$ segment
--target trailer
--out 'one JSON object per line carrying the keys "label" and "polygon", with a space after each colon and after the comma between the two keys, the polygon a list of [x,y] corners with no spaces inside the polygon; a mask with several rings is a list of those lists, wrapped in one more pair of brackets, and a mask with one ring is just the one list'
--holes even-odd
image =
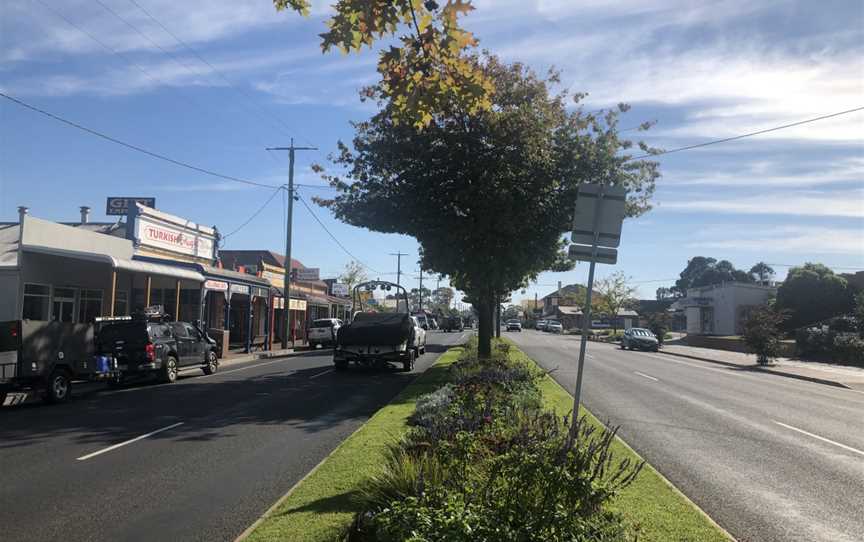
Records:
{"label": "trailer", "polygon": [[30,397],[40,396],[48,403],[63,403],[71,397],[73,381],[111,381],[119,377],[116,364],[111,358],[96,355],[94,339],[96,324],[89,324],[28,320],[0,321],[0,406],[14,406],[22,403]]}

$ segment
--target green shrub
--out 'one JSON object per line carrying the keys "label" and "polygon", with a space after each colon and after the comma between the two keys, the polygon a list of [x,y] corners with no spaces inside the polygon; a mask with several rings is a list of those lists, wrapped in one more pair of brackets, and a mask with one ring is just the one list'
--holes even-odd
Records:
{"label": "green shrub", "polygon": [[518,542],[602,540],[615,541],[631,538],[618,514],[610,512],[607,505],[616,494],[634,480],[643,466],[629,461],[615,462],[609,448],[615,437],[615,430],[599,430],[581,419],[575,426],[577,438],[571,440],[567,418],[559,418],[542,408],[538,379],[544,374],[523,363],[513,361],[505,349],[495,348],[492,360],[481,360],[469,353],[451,367],[451,384],[422,398],[411,420],[414,426],[402,442],[391,449],[382,473],[367,480],[359,492],[360,509],[350,539],[360,541],[468,542]]}
{"label": "green shrub", "polygon": [[864,340],[858,337],[851,335],[839,335],[834,338],[833,348],[834,360],[838,362],[857,366],[864,367]]}
{"label": "green shrub", "polygon": [[768,306],[763,306],[753,311],[745,323],[743,339],[750,351],[756,354],[758,364],[767,364],[780,355],[782,334],[779,327],[789,316],[783,311],[778,311]]}

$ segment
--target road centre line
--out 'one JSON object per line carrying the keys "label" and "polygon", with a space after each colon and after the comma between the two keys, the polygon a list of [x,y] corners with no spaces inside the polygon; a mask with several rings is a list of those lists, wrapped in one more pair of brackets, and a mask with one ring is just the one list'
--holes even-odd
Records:
{"label": "road centre line", "polygon": [[784,423],[772,420],[772,422],[783,427],[803,434],[819,440],[836,446],[860,455],[864,457],[864,451],[854,448],[820,436]]}
{"label": "road centre line", "polygon": [[659,382],[659,379],[656,378],[638,371],[634,371],[634,374],[638,375],[656,382]]}
{"label": "road centre line", "polygon": [[322,372],[316,374],[309,377],[309,379],[313,379],[326,374],[333,372],[334,371],[333,367]]}
{"label": "road centre line", "polygon": [[179,422],[136,437],[132,439],[119,443],[86,455],[77,458],[78,461],[83,461],[111,451],[127,445],[147,438],[162,432],[175,428],[184,424],[184,422]]}

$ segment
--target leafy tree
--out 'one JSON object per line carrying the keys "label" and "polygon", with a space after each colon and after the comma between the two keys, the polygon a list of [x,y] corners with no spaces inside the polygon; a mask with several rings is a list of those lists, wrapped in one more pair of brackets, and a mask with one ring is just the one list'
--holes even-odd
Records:
{"label": "leafy tree", "polygon": [[[567,94],[550,95],[549,86],[559,82],[556,72],[543,79],[521,64],[506,65],[493,56],[485,56],[481,65],[487,78],[495,83],[494,108],[472,114],[462,109],[450,109],[428,128],[419,131],[391,120],[392,105],[381,99],[382,110],[368,121],[356,123],[352,149],[340,142],[338,154],[331,158],[345,175],[323,175],[340,193],[332,200],[317,200],[345,222],[377,231],[414,236],[421,246],[423,268],[449,276],[453,285],[467,294],[479,315],[479,348],[482,356],[491,355],[491,322],[497,299],[519,289],[542,271],[573,266],[566,257],[563,234],[571,229],[573,203],[581,182],[602,182],[629,188],[628,213],[631,217],[647,211],[657,175],[657,162],[631,159],[632,142],[619,138],[617,131],[619,113],[628,110],[624,105],[600,115],[585,113],[577,106],[583,95],[574,96],[577,107],[569,107]],[[642,143],[640,152],[654,152]],[[377,96],[387,98],[379,88]]]}
{"label": "leafy tree", "polygon": [[350,294],[356,285],[368,280],[368,277],[362,264],[356,261],[352,260],[345,265],[343,272],[339,277],[339,281],[347,286]]}
{"label": "leafy tree", "polygon": [[613,331],[617,332],[617,316],[619,311],[632,306],[637,289],[629,284],[629,279],[624,273],[619,271],[614,273],[603,279],[598,280],[595,285],[598,296],[593,302],[593,308],[599,313],[604,313],[608,315],[613,323]]}
{"label": "leafy tree", "polygon": [[767,264],[763,262],[759,262],[750,269],[749,273],[752,277],[756,279],[761,283],[763,283],[768,280],[775,275],[774,269]]}
{"label": "leafy tree", "polygon": [[777,310],[767,305],[752,311],[744,326],[744,333],[743,338],[745,343],[751,351],[757,355],[757,363],[764,365],[779,357],[782,337],[781,326],[788,316],[787,312],[783,310]]}
{"label": "leafy tree", "polygon": [[431,290],[423,286],[422,290],[418,288],[414,288],[408,291],[409,305],[412,310],[418,310],[422,307],[426,310],[431,310]]}
{"label": "leafy tree", "polygon": [[[391,106],[388,110],[392,121],[422,127],[429,125],[440,112],[455,109],[472,114],[491,109],[492,83],[471,52],[476,49],[477,40],[459,25],[459,19],[474,9],[469,0],[447,0],[442,2],[413,0],[337,0],[333,6],[335,13],[326,23],[328,30],[320,34],[323,53],[335,48],[345,53],[361,51],[365,47],[372,48],[376,41],[399,35],[398,46],[392,45],[380,52],[378,69],[381,79],[376,91],[365,96],[387,99]],[[305,16],[309,14],[310,0],[272,0],[277,10],[293,10]]]}
{"label": "leafy tree", "polygon": [[685,296],[687,289],[718,284],[725,282],[754,282],[751,274],[739,269],[736,269],[732,263],[726,260],[719,261],[714,258],[698,256],[688,261],[687,267],[680,273],[679,278],[672,290],[677,296]]}
{"label": "leafy tree", "polygon": [[442,287],[433,291],[431,295],[431,304],[434,308],[435,311],[444,314],[449,312],[450,306],[454,297],[455,293],[453,289],[449,287]]}
{"label": "leafy tree", "polygon": [[790,315],[786,323],[788,330],[820,322],[829,318],[850,313],[853,309],[854,301],[846,279],[835,274],[832,270],[821,264],[805,262],[804,266],[791,268],[785,280],[778,290],[776,303],[778,308],[788,310]]}
{"label": "leafy tree", "polygon": [[854,314],[856,319],[860,336],[864,339],[864,291],[860,291],[855,297],[855,310]]}
{"label": "leafy tree", "polygon": [[524,313],[524,309],[518,305],[510,305],[502,312],[502,320],[506,321],[512,319],[521,319]]}

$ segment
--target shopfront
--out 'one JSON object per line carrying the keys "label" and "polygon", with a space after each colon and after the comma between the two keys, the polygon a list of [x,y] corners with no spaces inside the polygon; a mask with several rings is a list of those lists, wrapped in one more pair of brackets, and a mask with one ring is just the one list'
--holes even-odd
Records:
{"label": "shopfront", "polygon": [[249,352],[256,349],[269,349],[271,344],[268,339],[270,330],[270,284],[264,279],[238,272],[199,264],[196,269],[204,276],[204,300],[202,314],[202,319],[209,332],[219,343],[222,355],[227,355],[233,351]]}
{"label": "shopfront", "polygon": [[[0,263],[0,319],[16,320],[21,319],[86,324],[101,316],[127,316],[147,306],[160,305],[169,313],[197,317],[196,297],[188,294],[200,292],[203,276],[195,271],[133,260],[134,247],[129,240],[78,229],[24,215],[20,224],[5,226],[0,234],[0,252],[11,256]],[[183,304],[184,298],[190,298],[189,303]]]}

